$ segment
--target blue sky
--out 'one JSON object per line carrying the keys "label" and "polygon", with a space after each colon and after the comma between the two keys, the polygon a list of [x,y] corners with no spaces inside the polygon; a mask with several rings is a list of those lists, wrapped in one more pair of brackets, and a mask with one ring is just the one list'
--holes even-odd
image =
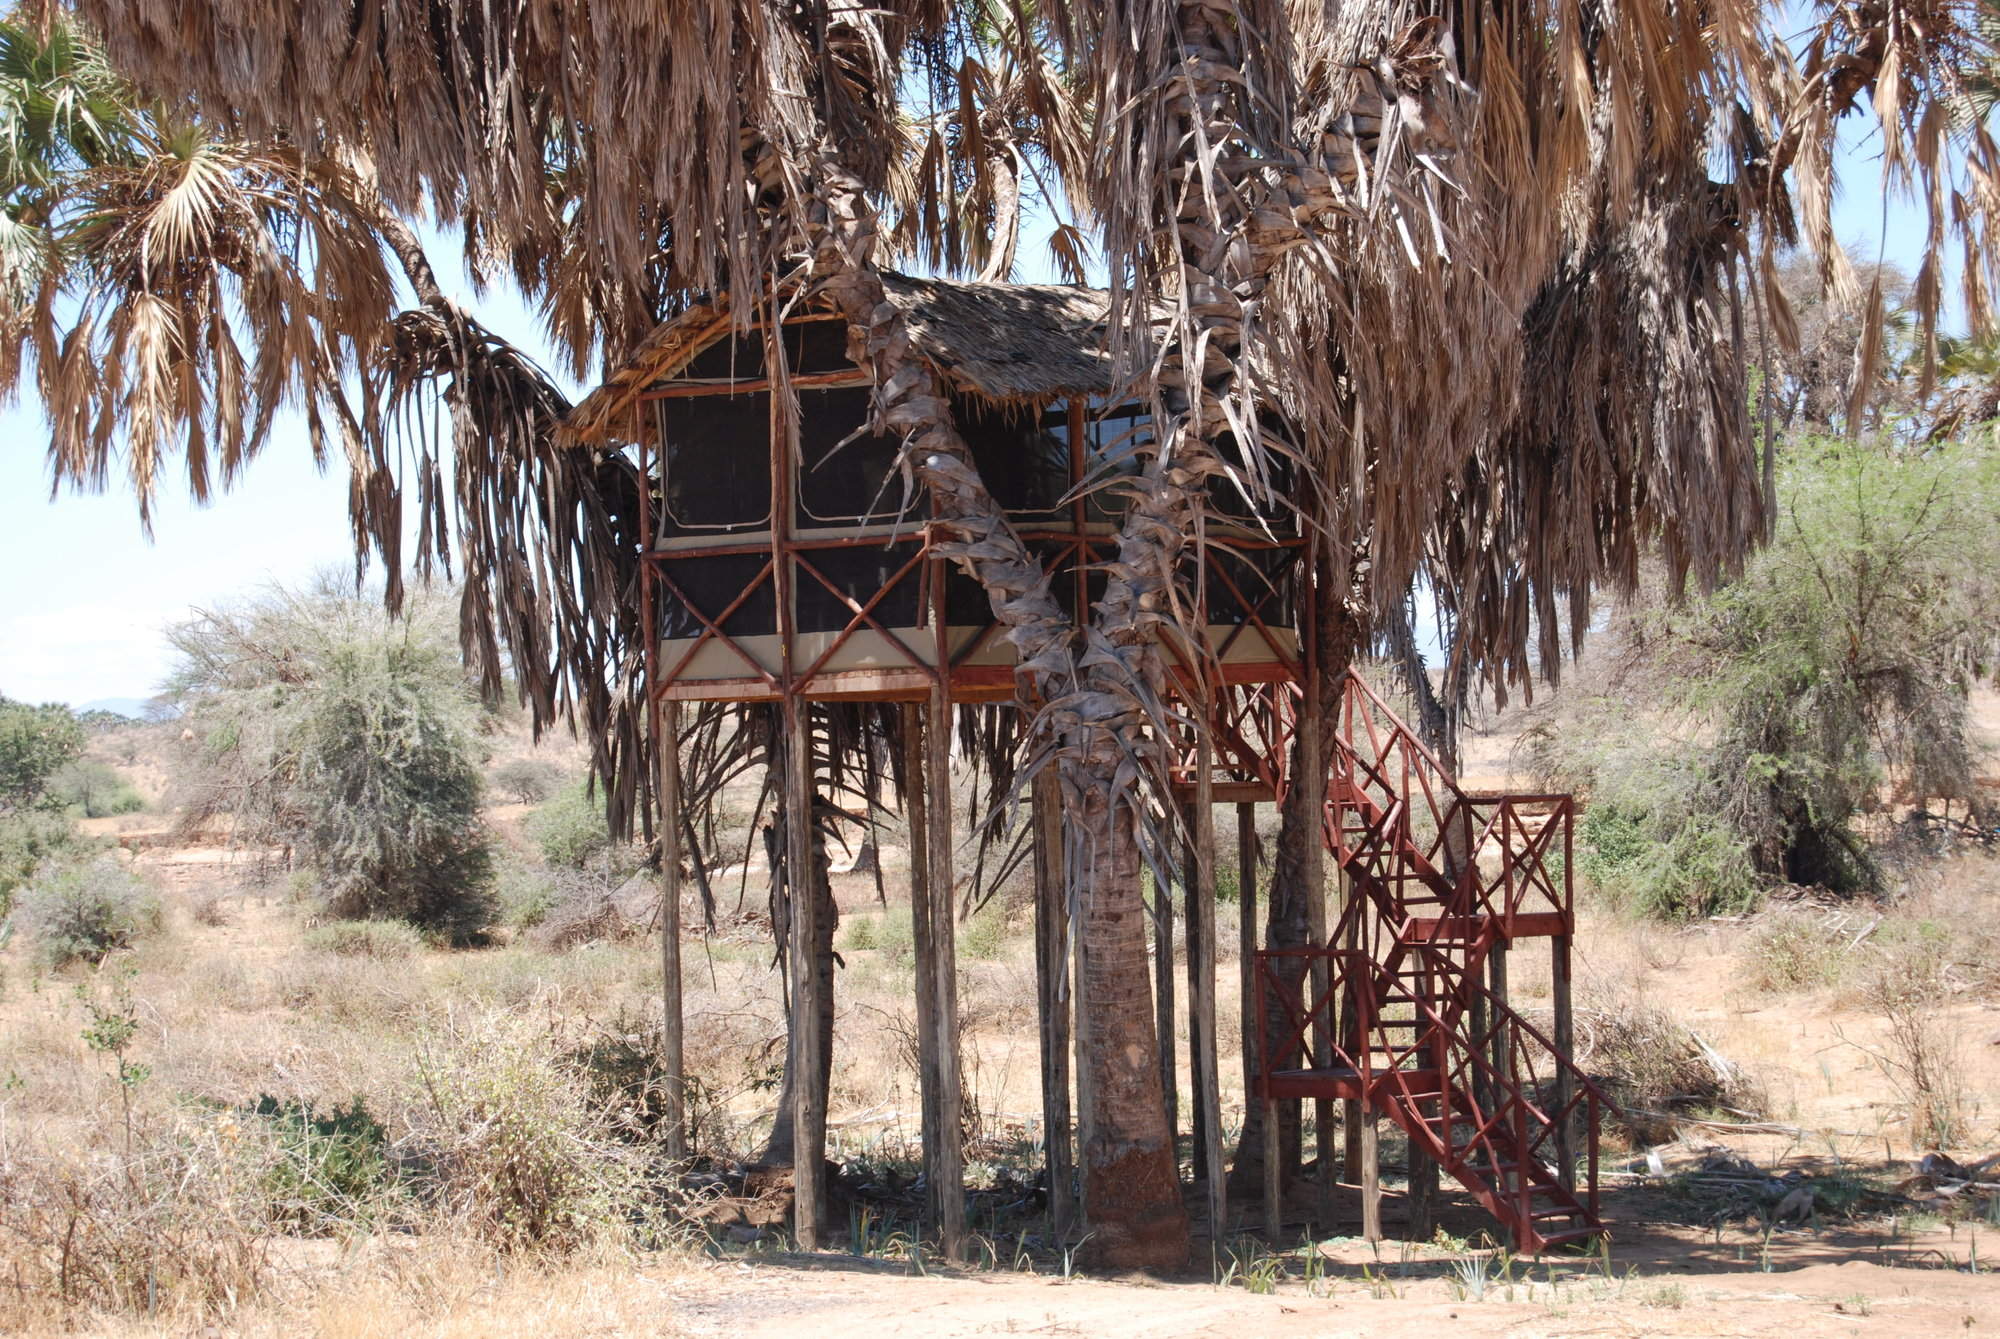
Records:
{"label": "blue sky", "polygon": [[[65,492],[51,501],[45,419],[31,402],[0,411],[0,573],[0,693],[19,700],[85,703],[100,699],[150,696],[170,665],[161,628],[188,617],[191,609],[219,604],[273,583],[296,584],[329,567],[351,573],[354,549],[346,518],[347,486],[344,464],[336,459],[325,474],[314,468],[303,424],[292,414],[275,423],[271,440],[229,492],[215,495],[205,508],[191,502],[182,477],[166,474],[154,507],[153,538],[145,536],[132,494],[115,473],[108,491],[96,495]],[[511,292],[497,289],[476,300],[463,276],[454,288],[501,335],[535,349],[542,346],[535,318]],[[428,236],[435,258],[457,254],[450,245]]]}
{"label": "blue sky", "polygon": [[[294,418],[279,422],[268,445],[231,491],[198,508],[169,475],[155,506],[154,536],[144,536],[133,499],[116,478],[103,495],[49,494],[45,424],[36,408],[24,404],[0,412],[0,613],[0,694],[23,700],[87,701],[150,695],[170,665],[160,630],[197,608],[225,602],[272,582],[296,583],[327,567],[351,570],[353,549],[346,519],[346,479],[340,465],[323,475],[313,467],[303,428]],[[1904,202],[1892,202],[1885,222],[1872,147],[1862,139],[1848,149],[1847,188],[1835,214],[1838,232],[1861,257],[1877,253],[1911,266],[1921,243],[1922,217]],[[530,348],[541,347],[534,318],[513,295],[496,289],[475,304],[492,328]],[[1046,261],[1035,256],[1023,278],[1046,277]],[[453,253],[440,241],[433,250],[440,259]]]}

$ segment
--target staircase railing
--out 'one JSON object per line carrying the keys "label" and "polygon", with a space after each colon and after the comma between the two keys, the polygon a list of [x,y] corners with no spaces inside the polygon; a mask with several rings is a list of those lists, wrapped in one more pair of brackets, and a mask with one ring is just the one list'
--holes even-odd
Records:
{"label": "staircase railing", "polygon": [[[1574,1134],[1583,1134],[1583,1202],[1594,1221],[1598,1210],[1598,1148],[1604,1115],[1620,1110],[1614,1100],[1528,1020],[1476,977],[1461,978],[1449,1004],[1415,1001],[1427,1025],[1414,1045],[1426,1048],[1428,1062],[1440,1072],[1440,1089],[1452,1099],[1441,1103],[1437,1122],[1426,1124],[1436,1157],[1452,1172],[1513,1164],[1519,1171],[1515,1185],[1525,1197],[1531,1169],[1545,1168],[1567,1188],[1575,1189]],[[1399,1064],[1382,1073],[1389,1094],[1412,1103],[1423,1096],[1398,1079],[1411,1066]],[[1470,1018],[1482,1018],[1479,1024],[1460,1026]]]}

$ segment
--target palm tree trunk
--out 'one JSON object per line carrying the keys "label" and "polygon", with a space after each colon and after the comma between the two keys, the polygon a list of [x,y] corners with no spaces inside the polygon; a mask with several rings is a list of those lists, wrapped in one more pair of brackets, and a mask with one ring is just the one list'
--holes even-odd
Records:
{"label": "palm tree trunk", "polygon": [[[1153,998],[1148,983],[1148,937],[1133,809],[1116,801],[1108,778],[1084,785],[1067,819],[1083,853],[1080,894],[1082,965],[1078,986],[1084,996],[1093,1116],[1088,1142],[1082,1152],[1086,1203],[1096,1259],[1117,1268],[1181,1267],[1190,1255],[1189,1227],[1163,1102]],[[1118,746],[1107,738],[1104,749],[1115,753]]]}
{"label": "palm tree trunk", "polygon": [[[945,534],[944,552],[969,564],[1019,656],[1017,683],[1021,702],[1055,704],[1042,724],[1060,734],[1065,818],[1082,839],[1077,894],[1084,965],[1078,984],[1094,1034],[1087,1047],[1096,1093],[1092,1138],[1083,1153],[1087,1205],[1098,1256],[1119,1267],[1181,1267],[1189,1256],[1187,1220],[1165,1118],[1150,994],[1133,794],[1119,793],[1117,779],[1136,749],[1152,747],[1143,737],[1148,717],[1132,685],[1160,683],[1155,649],[1140,642],[1152,623],[1126,617],[1125,656],[1135,669],[1117,672],[1100,667],[1081,683],[1071,648],[1076,626],[1050,595],[1047,578],[981,480],[936,374],[913,350],[904,317],[887,298],[873,255],[878,221],[860,182],[829,151],[815,169],[815,266],[822,287],[849,321],[851,342],[873,374],[878,420],[906,437],[906,457],[930,491]],[[1136,613],[1145,602],[1128,582],[1119,609]]]}

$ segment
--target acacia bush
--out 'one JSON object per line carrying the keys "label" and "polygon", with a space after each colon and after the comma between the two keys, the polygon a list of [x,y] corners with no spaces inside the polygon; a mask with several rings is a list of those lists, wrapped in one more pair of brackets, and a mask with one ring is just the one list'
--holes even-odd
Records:
{"label": "acacia bush", "polygon": [[0,814],[0,919],[8,915],[18,890],[45,864],[79,861],[97,848],[97,843],[80,835],[74,823],[61,814],[46,810],[27,810],[9,814]]}
{"label": "acacia bush", "polygon": [[1530,733],[1522,743],[1531,769],[1547,784],[1586,796],[1580,869],[1613,899],[1644,911],[1680,916],[1746,909],[1765,886],[1781,881],[1851,892],[1882,889],[1881,867],[1855,821],[1894,795],[1981,805],[1967,714],[1970,687],[2000,669],[2000,461],[1992,443],[1912,449],[1891,444],[1799,441],[1789,447],[1774,541],[1735,581],[1708,596],[1641,620],[1664,717],[1653,732],[1633,730],[1633,703],[1604,698]]}
{"label": "acacia bush", "polygon": [[607,820],[601,800],[587,783],[578,783],[559,792],[530,816],[526,824],[528,835],[536,844],[547,864],[553,867],[582,868],[597,858],[614,854]]}
{"label": "acacia bush", "polygon": [[521,757],[508,760],[493,770],[491,780],[495,789],[523,804],[541,803],[551,797],[562,786],[565,776],[563,769],[548,761],[529,757]]}
{"label": "acacia bush", "polygon": [[48,968],[60,967],[74,961],[96,962],[161,927],[161,905],[148,886],[108,856],[85,864],[44,864],[31,883],[21,890],[11,919],[35,945],[37,956]]}
{"label": "acacia bush", "polygon": [[86,743],[84,730],[68,707],[58,704],[34,706],[0,697],[0,813],[33,807],[42,802],[50,777],[81,754]]}
{"label": "acacia bush", "polygon": [[67,764],[51,777],[48,784],[48,798],[56,807],[77,811],[85,818],[102,818],[138,812],[146,807],[146,799],[110,765],[90,759],[78,759]]}
{"label": "acacia bush", "polygon": [[450,943],[473,942],[494,915],[489,837],[481,819],[481,710],[460,666],[448,602],[436,595],[412,597],[401,617],[390,617],[373,601],[322,588],[302,593],[275,590],[241,608],[209,613],[169,631],[180,661],[168,684],[193,739],[178,759],[174,786],[189,825],[226,815],[236,840],[295,850],[303,859],[322,909],[338,918],[401,918]]}

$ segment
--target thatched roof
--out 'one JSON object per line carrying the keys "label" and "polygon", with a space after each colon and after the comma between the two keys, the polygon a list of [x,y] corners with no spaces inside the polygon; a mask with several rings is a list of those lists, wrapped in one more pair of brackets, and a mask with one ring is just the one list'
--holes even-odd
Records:
{"label": "thatched roof", "polygon": [[[995,283],[918,278],[885,272],[883,278],[888,297],[904,311],[914,346],[954,389],[999,403],[1038,403],[1073,395],[1103,395],[1113,389],[1113,364],[1104,339],[1108,297],[1103,291],[1071,286]],[[696,307],[652,330],[629,359],[567,415],[560,438],[567,445],[595,444],[634,428],[618,421],[645,390],[671,378],[704,349],[738,328],[725,300]]]}

